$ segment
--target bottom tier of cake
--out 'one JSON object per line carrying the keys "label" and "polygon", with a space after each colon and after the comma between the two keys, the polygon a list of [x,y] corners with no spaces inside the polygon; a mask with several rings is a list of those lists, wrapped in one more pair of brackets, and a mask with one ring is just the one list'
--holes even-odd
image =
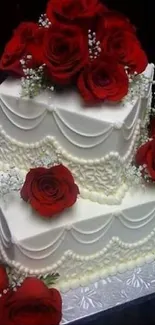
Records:
{"label": "bottom tier of cake", "polygon": [[134,193],[128,193],[120,206],[108,206],[95,203],[79,198],[77,203],[73,208],[54,218],[47,220],[40,218],[30,207],[22,201],[17,193],[9,195],[5,201],[1,203],[0,220],[0,248],[2,257],[5,262],[21,273],[34,275],[59,273],[60,277],[57,285],[63,290],[88,283],[97,279],[119,272],[123,272],[127,269],[131,269],[138,265],[152,261],[155,256],[155,188],[140,189]]}

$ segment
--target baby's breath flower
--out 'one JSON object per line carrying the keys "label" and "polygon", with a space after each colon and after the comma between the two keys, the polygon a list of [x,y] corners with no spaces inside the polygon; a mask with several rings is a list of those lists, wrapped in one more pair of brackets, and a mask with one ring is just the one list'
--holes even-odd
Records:
{"label": "baby's breath flower", "polygon": [[40,27],[49,28],[51,25],[51,23],[46,15],[47,14],[41,14],[40,18],[39,19],[38,23]]}

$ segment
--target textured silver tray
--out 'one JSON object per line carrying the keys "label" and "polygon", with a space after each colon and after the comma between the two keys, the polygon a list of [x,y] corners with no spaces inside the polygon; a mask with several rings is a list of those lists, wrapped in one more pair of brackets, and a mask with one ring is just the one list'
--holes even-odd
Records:
{"label": "textured silver tray", "polygon": [[125,303],[133,300],[147,295],[155,292],[155,262],[147,264],[143,266],[116,276],[111,276],[94,283],[87,287],[80,287],[76,289],[68,291],[67,293],[62,293],[63,303],[63,315],[62,324],[68,324],[71,322],[79,319],[108,309]]}

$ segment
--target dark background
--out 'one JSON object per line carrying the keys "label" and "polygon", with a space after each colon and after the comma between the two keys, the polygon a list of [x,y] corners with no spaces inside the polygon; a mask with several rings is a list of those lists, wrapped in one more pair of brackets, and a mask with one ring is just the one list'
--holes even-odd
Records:
{"label": "dark background", "polygon": [[[147,52],[149,60],[155,63],[155,17],[154,0],[105,0],[104,3],[109,7],[117,10],[123,13],[125,13],[136,26],[137,28],[137,32],[145,50]],[[39,15],[44,12],[46,4],[46,0],[0,0],[1,7],[0,12],[0,53],[2,53],[5,43],[7,42],[11,35],[12,30],[23,20],[38,20]]]}

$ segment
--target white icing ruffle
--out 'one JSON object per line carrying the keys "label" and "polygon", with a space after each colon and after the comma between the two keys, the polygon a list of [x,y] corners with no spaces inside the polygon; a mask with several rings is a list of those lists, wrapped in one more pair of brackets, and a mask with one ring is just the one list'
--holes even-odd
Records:
{"label": "white icing ruffle", "polygon": [[[83,285],[88,281],[96,279],[100,276],[119,272],[123,272],[127,269],[134,267],[154,259],[155,251],[155,195],[154,188],[145,190],[130,194],[125,199],[119,208],[115,206],[102,206],[96,203],[79,199],[73,209],[50,221],[41,219],[33,212],[28,204],[26,204],[16,196],[12,198],[11,204],[6,203],[2,207],[0,219],[1,223],[0,240],[0,250],[4,261],[15,268],[20,273],[36,275],[59,272],[60,276],[60,286],[70,287],[74,284]],[[143,203],[140,203],[140,198]]]}
{"label": "white icing ruffle", "polygon": [[124,184],[125,172],[124,168],[129,165],[133,157],[137,139],[138,139],[140,130],[140,121],[138,121],[133,133],[131,144],[129,149],[125,156],[121,157],[117,152],[111,152],[107,155],[99,159],[89,160],[82,159],[73,156],[65,151],[54,138],[49,136],[39,142],[33,144],[23,143],[11,138],[1,127],[0,132],[0,162],[0,170],[5,170],[11,166],[20,166],[20,169],[28,170],[32,167],[40,165],[40,161],[47,158],[47,160],[53,164],[53,162],[61,163],[68,167],[72,173],[78,185],[79,185],[81,197],[100,203],[115,204],[120,203],[128,188],[127,184]]}

